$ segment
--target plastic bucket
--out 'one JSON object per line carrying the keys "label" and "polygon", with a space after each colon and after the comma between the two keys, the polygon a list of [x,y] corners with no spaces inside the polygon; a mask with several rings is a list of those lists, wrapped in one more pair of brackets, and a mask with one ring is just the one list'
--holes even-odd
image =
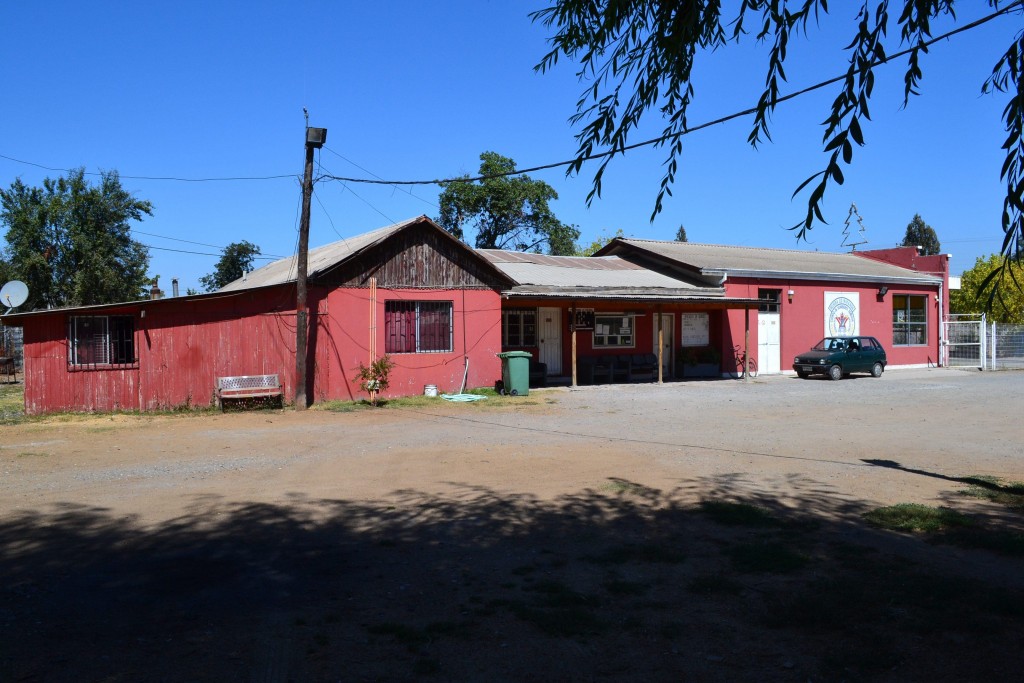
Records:
{"label": "plastic bucket", "polygon": [[424,395],[430,397],[434,397],[438,396],[438,390],[436,385],[430,384],[424,385]]}

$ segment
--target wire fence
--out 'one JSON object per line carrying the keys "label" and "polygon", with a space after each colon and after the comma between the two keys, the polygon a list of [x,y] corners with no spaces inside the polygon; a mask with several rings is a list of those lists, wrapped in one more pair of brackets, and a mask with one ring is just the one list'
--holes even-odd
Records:
{"label": "wire fence", "polygon": [[974,368],[985,370],[1007,370],[1024,369],[1024,325],[987,322],[985,314],[951,315],[945,324],[945,363],[947,367]]}
{"label": "wire fence", "polygon": [[984,345],[985,341],[982,331],[986,326],[984,314],[955,314],[950,316],[945,325],[946,329],[945,342],[945,366],[952,367],[981,368],[985,349]]}
{"label": "wire fence", "polygon": [[23,368],[23,328],[0,325],[0,357],[13,357],[15,365],[19,370]]}
{"label": "wire fence", "polygon": [[997,370],[1024,369],[1024,325],[1012,325],[993,322],[986,330],[987,369]]}

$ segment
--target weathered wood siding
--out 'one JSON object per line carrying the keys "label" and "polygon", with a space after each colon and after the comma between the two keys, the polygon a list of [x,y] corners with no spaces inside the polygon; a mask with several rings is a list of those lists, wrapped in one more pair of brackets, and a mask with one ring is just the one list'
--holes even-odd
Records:
{"label": "weathered wood siding", "polygon": [[138,406],[139,371],[137,367],[126,367],[110,369],[68,369],[68,316],[63,313],[34,317],[24,325],[24,337],[25,409],[28,414],[73,410],[136,410]]}
{"label": "weathered wood siding", "polygon": [[[67,311],[31,318],[25,322],[26,411],[31,414],[69,410],[147,410],[212,404],[216,376],[279,373],[289,396],[294,392],[295,360],[294,286],[285,286],[231,296],[177,301],[139,302],[100,314],[131,315],[135,321],[135,349],[138,362],[135,367],[82,369],[68,366]],[[313,307],[318,299],[314,294],[310,301]]]}
{"label": "weathered wood siding", "polygon": [[377,278],[377,287],[397,289],[403,288],[492,289],[497,290],[508,284],[501,276],[475,255],[435,228],[424,225],[404,230],[384,243],[367,251],[359,257],[317,278],[317,283],[330,287],[366,287],[371,276]]}
{"label": "weathered wood siding", "polygon": [[[288,399],[295,393],[295,288],[294,283],[206,297],[137,302],[99,311],[56,312],[25,318],[26,410],[31,413],[71,410],[149,410],[212,404],[216,377],[233,375],[280,374]],[[421,394],[425,384],[435,384],[443,392],[458,391],[468,364],[467,387],[491,385],[500,374],[499,352],[501,336],[500,288],[508,283],[499,272],[428,222],[402,231],[312,283],[309,294],[310,324],[306,393],[315,400],[363,398],[353,378],[359,363],[369,364],[369,277],[377,278],[377,354],[383,356],[386,301],[452,301],[452,351],[441,353],[395,353],[396,365],[387,397]],[[137,363],[134,367],[84,370],[68,367],[67,323],[69,314],[134,316]]]}
{"label": "weathered wood siding", "polygon": [[279,374],[288,396],[294,392],[295,360],[295,328],[294,287],[284,287],[253,291],[230,297],[164,303],[139,321],[140,408],[146,410],[192,405],[210,405],[214,400],[215,378],[221,376]]}

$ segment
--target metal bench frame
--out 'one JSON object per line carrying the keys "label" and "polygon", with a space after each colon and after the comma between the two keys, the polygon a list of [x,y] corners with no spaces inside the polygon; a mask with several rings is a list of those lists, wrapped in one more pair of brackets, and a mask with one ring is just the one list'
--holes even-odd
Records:
{"label": "metal bench frame", "polygon": [[217,406],[224,411],[224,399],[270,398],[277,397],[283,402],[283,389],[278,374],[269,374],[267,375],[235,376],[220,377],[216,378],[216,392]]}

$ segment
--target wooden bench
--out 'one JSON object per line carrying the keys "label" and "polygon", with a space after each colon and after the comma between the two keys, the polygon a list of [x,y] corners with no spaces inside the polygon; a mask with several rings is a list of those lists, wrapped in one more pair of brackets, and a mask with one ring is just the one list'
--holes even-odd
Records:
{"label": "wooden bench", "polygon": [[263,398],[278,398],[283,408],[283,389],[278,374],[269,374],[267,375],[235,376],[220,377],[216,378],[216,395],[218,407],[224,410],[224,400]]}

